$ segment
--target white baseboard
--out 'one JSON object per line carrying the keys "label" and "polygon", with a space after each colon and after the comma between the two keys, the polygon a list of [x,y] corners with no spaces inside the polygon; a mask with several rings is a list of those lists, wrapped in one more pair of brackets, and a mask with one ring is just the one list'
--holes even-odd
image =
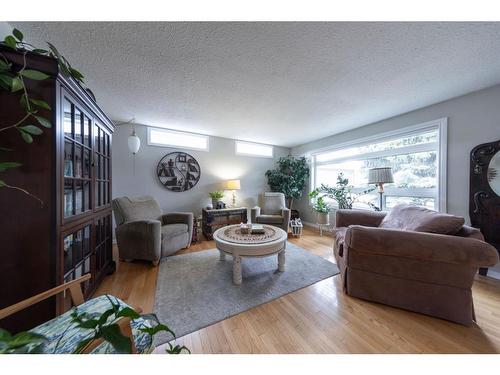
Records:
{"label": "white baseboard", "polygon": [[499,279],[500,281],[500,272],[496,271],[488,270],[487,278],[488,277],[492,277],[490,278]]}

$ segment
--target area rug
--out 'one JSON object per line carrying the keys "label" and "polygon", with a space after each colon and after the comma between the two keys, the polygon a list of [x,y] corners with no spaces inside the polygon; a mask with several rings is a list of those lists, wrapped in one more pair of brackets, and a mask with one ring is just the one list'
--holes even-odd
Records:
{"label": "area rug", "polygon": [[[239,286],[232,284],[232,257],[227,255],[225,261],[219,261],[219,253],[216,249],[179,255],[166,258],[159,265],[154,312],[162,323],[166,324],[180,337],[297,290],[339,273],[336,265],[297,246],[287,242],[285,272],[281,273],[277,272],[277,256],[261,258],[242,258],[243,283]],[[155,346],[170,341],[173,337],[162,333],[155,336]]]}

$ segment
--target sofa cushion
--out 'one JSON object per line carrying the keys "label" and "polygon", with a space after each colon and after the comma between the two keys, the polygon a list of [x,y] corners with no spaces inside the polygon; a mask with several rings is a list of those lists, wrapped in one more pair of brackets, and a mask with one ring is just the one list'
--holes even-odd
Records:
{"label": "sofa cushion", "polygon": [[465,222],[464,218],[444,213],[437,212],[420,206],[404,204],[400,204],[395,206],[385,217],[379,226],[380,228],[384,228],[423,232],[452,235],[456,234],[463,226]]}
{"label": "sofa cushion", "polygon": [[188,232],[188,226],[189,225],[180,223],[181,224],[170,224],[162,226],[161,230],[162,238],[174,237],[180,234],[183,234]]}

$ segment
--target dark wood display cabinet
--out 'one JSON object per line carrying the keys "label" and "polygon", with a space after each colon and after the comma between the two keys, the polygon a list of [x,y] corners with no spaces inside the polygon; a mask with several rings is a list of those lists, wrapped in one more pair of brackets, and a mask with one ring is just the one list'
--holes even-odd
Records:
{"label": "dark wood display cabinet", "polygon": [[[115,266],[112,257],[111,161],[113,124],[87,92],[76,82],[59,74],[57,62],[52,58],[27,53],[27,68],[41,71],[49,75],[49,79],[41,81],[26,80],[32,97],[42,99],[50,104],[51,110],[41,110],[40,115],[50,119],[53,125],[51,129],[47,129],[30,144],[25,144],[16,130],[1,132],[0,146],[10,148],[15,151],[0,153],[0,160],[20,161],[23,165],[1,175],[8,184],[22,187],[43,200],[43,205],[17,190],[0,188],[1,249],[0,254],[0,309],[87,273],[91,273],[91,279],[84,284],[84,295],[89,298],[105,275],[114,272]],[[31,328],[67,310],[70,306],[69,296],[61,295],[0,321],[0,327],[14,332]],[[0,91],[0,128],[20,120],[24,114],[19,104],[20,94]],[[16,65],[22,64],[22,54],[0,49],[3,55]]]}

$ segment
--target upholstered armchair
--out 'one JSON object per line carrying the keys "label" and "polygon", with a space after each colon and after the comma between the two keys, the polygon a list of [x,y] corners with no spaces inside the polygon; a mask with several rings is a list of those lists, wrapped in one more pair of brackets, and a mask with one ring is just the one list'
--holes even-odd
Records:
{"label": "upholstered armchair", "polygon": [[394,208],[390,214],[377,212],[354,210],[337,210],[336,215],[336,227],[334,231],[334,255],[341,273],[343,288],[348,295],[437,317],[470,326],[475,320],[471,287],[479,267],[492,266],[498,262],[498,255],[494,247],[485,242],[479,230],[463,225],[464,218],[439,213],[414,206],[410,207],[401,205]]}
{"label": "upholstered armchair", "polygon": [[116,223],[115,231],[120,260],[136,259],[149,260],[156,266],[161,258],[172,254],[190,245],[193,228],[193,214],[182,212],[163,213],[155,199],[149,196],[135,198],[121,197],[113,200],[112,205]]}
{"label": "upholstered armchair", "polygon": [[266,192],[259,195],[259,205],[251,209],[251,223],[268,224],[280,227],[287,232],[290,219],[290,211],[286,206],[284,193],[274,192]]}

